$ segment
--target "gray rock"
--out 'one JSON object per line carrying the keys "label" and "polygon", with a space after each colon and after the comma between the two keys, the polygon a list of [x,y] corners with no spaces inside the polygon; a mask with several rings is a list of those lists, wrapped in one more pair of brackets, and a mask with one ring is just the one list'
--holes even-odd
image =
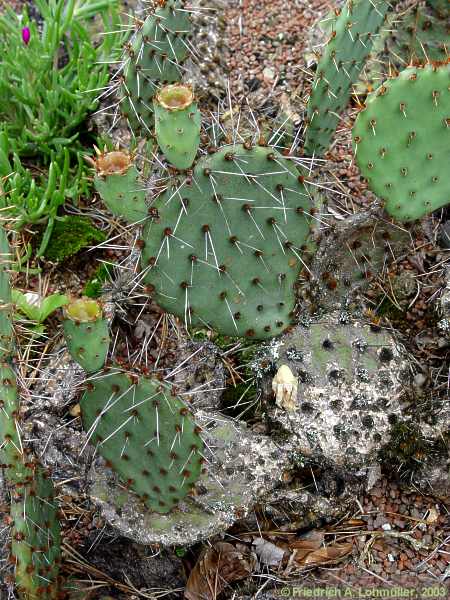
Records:
{"label": "gray rock", "polygon": [[[357,320],[351,322],[347,313],[335,312],[306,324],[297,326],[292,332],[272,341],[268,348],[275,368],[287,364],[298,379],[298,390],[294,410],[284,410],[268,400],[267,411],[273,428],[284,430],[296,445],[299,454],[320,464],[328,464],[333,472],[349,473],[370,468],[376,463],[378,452],[389,441],[392,424],[400,417],[409,398],[406,392],[409,381],[408,364],[393,337],[386,331],[373,331],[370,325]],[[264,382],[267,399],[271,376],[266,376]]]}

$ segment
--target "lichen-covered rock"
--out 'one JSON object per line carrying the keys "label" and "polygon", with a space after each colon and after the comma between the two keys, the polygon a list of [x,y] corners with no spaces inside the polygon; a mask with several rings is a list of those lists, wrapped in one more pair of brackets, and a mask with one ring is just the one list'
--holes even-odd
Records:
{"label": "lichen-covered rock", "polygon": [[106,519],[125,536],[144,544],[159,543],[166,545],[191,544],[207,538],[228,528],[238,519],[245,517],[257,500],[281,483],[283,468],[289,465],[289,458],[269,437],[253,435],[242,426],[224,417],[213,417],[199,411],[196,416],[198,421],[203,427],[203,436],[209,452],[206,457],[208,461],[208,468],[198,484],[195,495],[180,502],[179,508],[166,515],[162,515],[150,512],[131,494],[119,486],[114,474],[97,461],[91,471],[90,496],[101,508]]}
{"label": "lichen-covered rock", "polygon": [[347,473],[370,466],[376,462],[379,450],[389,441],[391,428],[401,417],[403,406],[409,402],[407,387],[409,383],[408,364],[394,339],[389,332],[381,330],[359,320],[351,320],[347,313],[336,312],[298,326],[290,333],[271,343],[269,349],[275,366],[287,365],[298,378],[298,388],[295,410],[286,411],[270,404],[267,411],[274,429],[282,429],[295,441],[299,453],[320,462],[325,461],[335,469]]}

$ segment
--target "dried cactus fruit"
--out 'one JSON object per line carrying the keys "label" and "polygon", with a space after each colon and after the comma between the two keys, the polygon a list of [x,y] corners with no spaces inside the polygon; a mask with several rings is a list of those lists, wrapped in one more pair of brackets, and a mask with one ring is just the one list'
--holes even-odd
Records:
{"label": "dried cactus fruit", "polygon": [[97,170],[94,180],[95,188],[111,212],[116,216],[123,218],[130,223],[140,222],[147,217],[147,208],[145,200],[145,188],[141,181],[132,156],[124,151],[116,150],[108,153],[106,149],[102,152],[94,146],[97,156],[96,160],[86,156],[86,160]]}
{"label": "dried cactus fruit", "polygon": [[101,303],[93,299],[84,298],[72,301],[64,309],[65,318],[63,324],[65,339],[71,356],[89,373],[100,370],[104,365],[108,352],[110,339],[107,319],[103,319]]}
{"label": "dried cactus fruit", "polygon": [[406,221],[417,219],[449,203],[450,199],[450,185],[444,172],[450,155],[450,115],[448,109],[450,105],[450,63],[438,66],[411,67],[401,72],[398,77],[390,79],[368,97],[365,109],[359,114],[353,129],[354,150],[357,162],[362,174],[368,181],[370,188],[384,201],[387,212],[397,219]]}
{"label": "dried cactus fruit", "polygon": [[168,513],[189,493],[201,473],[203,443],[191,414],[185,404],[176,396],[168,385],[154,379],[140,378],[114,370],[105,372],[90,384],[81,401],[83,425],[92,443],[96,444],[98,451],[126,483],[128,487],[139,495],[147,507],[159,513]]}
{"label": "dried cactus fruit", "polygon": [[179,169],[186,169],[191,166],[195,158],[200,142],[201,114],[194,100],[194,95],[190,86],[179,84],[167,85],[159,91],[154,100],[155,126],[156,137],[159,145],[168,160]]}
{"label": "dried cactus fruit", "polygon": [[183,318],[186,326],[207,324],[225,335],[269,338],[279,334],[291,324],[296,299],[294,285],[304,262],[302,256],[309,232],[311,202],[301,177],[292,162],[270,147],[226,146],[197,162],[192,178],[176,188],[168,190],[157,199],[153,207],[157,215],[145,225],[143,236],[142,266],[145,271],[145,282],[150,284],[154,299],[165,309]]}

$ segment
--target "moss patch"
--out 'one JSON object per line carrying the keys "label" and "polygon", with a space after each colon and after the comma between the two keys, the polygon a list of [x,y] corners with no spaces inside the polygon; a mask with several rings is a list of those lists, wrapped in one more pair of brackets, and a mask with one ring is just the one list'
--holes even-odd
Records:
{"label": "moss patch", "polygon": [[101,296],[102,292],[103,285],[109,278],[112,269],[109,265],[105,264],[101,264],[93,276],[86,284],[83,290],[83,295],[92,298],[97,298]]}
{"label": "moss patch", "polygon": [[74,255],[83,248],[98,243],[103,242],[106,238],[105,233],[94,227],[88,218],[75,216],[68,216],[62,221],[56,221],[45,253],[45,258],[53,262],[60,262]]}

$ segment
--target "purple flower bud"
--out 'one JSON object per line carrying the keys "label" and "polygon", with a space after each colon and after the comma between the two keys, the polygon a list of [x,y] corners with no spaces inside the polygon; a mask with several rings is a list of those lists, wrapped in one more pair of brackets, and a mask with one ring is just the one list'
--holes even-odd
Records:
{"label": "purple flower bud", "polygon": [[29,45],[28,44],[30,40],[31,34],[29,27],[25,27],[23,28],[22,29],[22,39],[25,45]]}

